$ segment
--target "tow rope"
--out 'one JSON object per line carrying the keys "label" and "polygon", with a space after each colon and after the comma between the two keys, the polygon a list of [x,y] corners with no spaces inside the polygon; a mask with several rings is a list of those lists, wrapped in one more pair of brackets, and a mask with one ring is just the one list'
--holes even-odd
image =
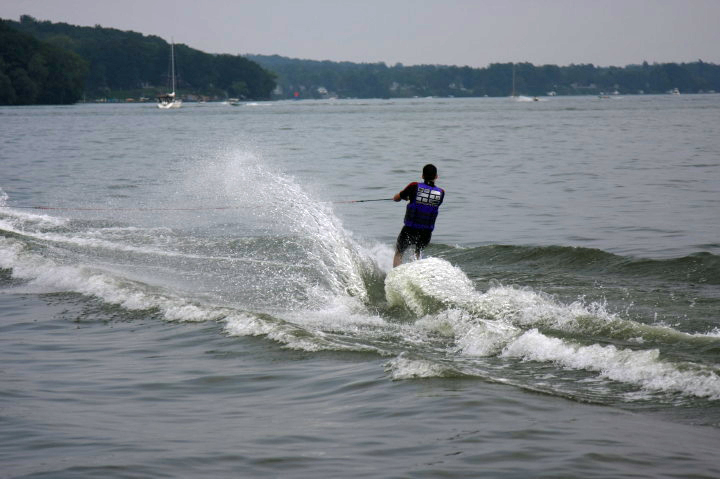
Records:
{"label": "tow rope", "polygon": [[[46,210],[79,211],[198,211],[221,210],[241,209],[246,207],[236,206],[202,207],[169,208],[161,207],[118,208],[84,207],[62,206],[22,206],[0,205],[0,208],[12,208],[23,209]],[[383,201],[392,201],[392,198],[381,198],[379,199],[367,199],[339,201],[332,201],[333,204],[344,204]]]}

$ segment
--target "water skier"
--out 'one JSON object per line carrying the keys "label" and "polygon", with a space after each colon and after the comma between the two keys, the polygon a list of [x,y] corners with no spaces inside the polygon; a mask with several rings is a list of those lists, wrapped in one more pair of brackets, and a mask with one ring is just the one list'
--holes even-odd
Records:
{"label": "water skier", "polygon": [[438,177],[436,167],[431,164],[426,164],[422,172],[423,183],[413,182],[409,184],[399,193],[392,198],[396,202],[403,200],[409,201],[406,210],[403,227],[397,239],[395,254],[393,260],[393,267],[401,265],[404,251],[411,245],[415,245],[415,259],[420,259],[422,250],[429,244],[440,206],[443,201],[445,193],[443,189],[435,186],[435,181]]}

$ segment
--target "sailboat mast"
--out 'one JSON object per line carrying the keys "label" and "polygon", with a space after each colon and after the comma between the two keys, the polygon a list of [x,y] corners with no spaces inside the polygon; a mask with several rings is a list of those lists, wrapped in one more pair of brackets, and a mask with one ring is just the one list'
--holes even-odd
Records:
{"label": "sailboat mast", "polygon": [[175,94],[175,77],[174,56],[174,39],[171,39],[171,64],[172,86],[172,91],[173,97]]}
{"label": "sailboat mast", "polygon": [[174,46],[174,39],[171,39],[171,67],[170,72],[172,79],[172,91],[163,95],[158,96],[158,108],[165,109],[173,109],[180,108],[182,104],[182,100],[176,98],[176,86],[175,69]]}
{"label": "sailboat mast", "polygon": [[516,96],[515,83],[515,65],[513,62],[512,67],[512,91],[511,96],[514,97]]}

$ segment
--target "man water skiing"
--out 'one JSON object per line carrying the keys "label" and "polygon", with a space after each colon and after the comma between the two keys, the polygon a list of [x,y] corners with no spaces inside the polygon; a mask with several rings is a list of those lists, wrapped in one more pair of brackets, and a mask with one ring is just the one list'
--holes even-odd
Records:
{"label": "man water skiing", "polygon": [[392,198],[396,202],[403,200],[409,201],[406,210],[403,227],[397,239],[395,254],[393,260],[393,267],[401,265],[404,251],[411,245],[415,245],[415,259],[420,259],[422,250],[429,244],[439,208],[443,201],[445,192],[442,188],[436,187],[434,182],[438,178],[437,169],[433,164],[426,164],[422,172],[423,183],[412,182]]}

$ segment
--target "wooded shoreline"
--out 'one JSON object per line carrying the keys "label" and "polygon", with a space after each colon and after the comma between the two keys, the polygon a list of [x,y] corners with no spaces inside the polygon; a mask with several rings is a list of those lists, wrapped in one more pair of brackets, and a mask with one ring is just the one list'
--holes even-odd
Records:
{"label": "wooded shoreline", "polygon": [[[178,95],[188,101],[220,101],[234,98],[245,100],[348,98],[501,97],[515,94],[528,96],[693,93],[720,93],[720,65],[705,62],[649,64],[603,67],[587,64],[563,66],[525,63],[495,63],[483,68],[437,65],[389,66],[384,63],[359,63],[294,59],[273,55],[245,55],[209,54],[178,43],[175,47]],[[151,101],[167,89],[170,45],[160,37],[98,26],[84,27],[38,20],[25,14],[18,22],[0,19],[0,105],[67,104],[83,101]]]}

